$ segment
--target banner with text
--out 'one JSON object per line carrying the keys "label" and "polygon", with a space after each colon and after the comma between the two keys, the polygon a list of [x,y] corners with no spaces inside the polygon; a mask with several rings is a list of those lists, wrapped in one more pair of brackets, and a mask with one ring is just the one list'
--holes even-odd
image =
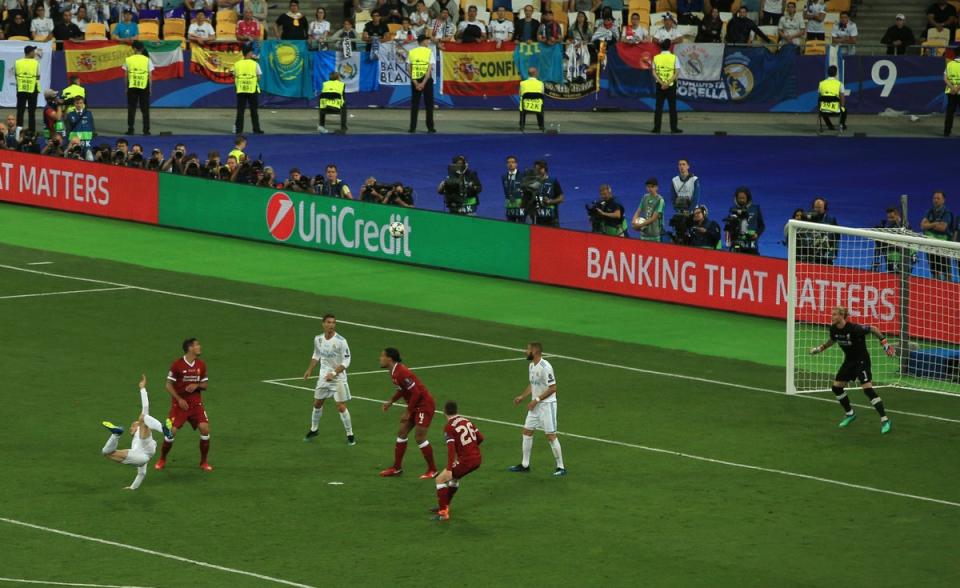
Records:
{"label": "banner with text", "polygon": [[[160,178],[160,225],[175,227],[313,249],[332,251],[394,261],[525,280],[529,271],[529,228],[524,225],[355,201],[164,174]],[[402,238],[393,238],[388,228],[393,221],[405,225],[405,232]]]}
{"label": "banner with text", "polygon": [[512,96],[518,93],[520,80],[514,60],[515,42],[504,42],[499,49],[496,42],[447,44],[442,56],[442,81],[444,94],[467,96]]}
{"label": "banner with text", "polygon": [[10,202],[91,215],[156,224],[158,217],[158,177],[156,173],[96,163],[2,150],[0,154],[0,201]]}

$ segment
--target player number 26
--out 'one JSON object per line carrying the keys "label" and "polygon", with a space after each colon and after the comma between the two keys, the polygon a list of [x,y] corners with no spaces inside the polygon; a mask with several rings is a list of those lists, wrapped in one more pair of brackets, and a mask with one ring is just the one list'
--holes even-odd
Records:
{"label": "player number 26", "polygon": [[456,426],[455,430],[460,436],[460,442],[461,446],[465,446],[476,441],[476,430],[471,426],[464,424]]}

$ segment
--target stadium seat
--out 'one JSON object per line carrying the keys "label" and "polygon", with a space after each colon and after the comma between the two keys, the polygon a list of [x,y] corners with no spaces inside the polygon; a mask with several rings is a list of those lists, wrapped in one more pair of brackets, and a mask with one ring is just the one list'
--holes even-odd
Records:
{"label": "stadium seat", "polygon": [[566,2],[562,0],[548,0],[547,4],[548,8],[552,11],[554,15],[556,20],[561,20],[559,17],[566,14]]}
{"label": "stadium seat", "polygon": [[392,40],[395,36],[398,31],[402,28],[402,24],[392,23],[388,23],[388,33],[384,40]]}
{"label": "stadium seat", "polygon": [[32,40],[28,37],[24,36],[12,36],[7,39],[7,40],[14,41],[28,41]]}
{"label": "stadium seat", "polygon": [[216,40],[236,40],[236,31],[237,23],[228,21],[224,22],[218,22],[216,28]]}
{"label": "stadium seat", "polygon": [[185,19],[179,18],[169,18],[164,20],[163,31],[163,37],[167,40],[185,40],[186,24]]}
{"label": "stadium seat", "polygon": [[371,14],[369,10],[363,10],[355,12],[355,20],[354,27],[358,32],[358,37],[362,36],[361,33],[366,24],[372,20]]}
{"label": "stadium seat", "polygon": [[489,12],[485,9],[478,9],[477,14],[477,21],[485,23],[489,22],[491,16]]}
{"label": "stadium seat", "polygon": [[656,8],[658,12],[663,12],[668,11],[675,12],[675,8],[676,4],[674,0],[657,0],[656,4]]}
{"label": "stadium seat", "polygon": [[216,16],[216,21],[218,24],[222,22],[231,22],[236,24],[238,20],[238,15],[236,11],[230,9],[226,9],[217,11]]}
{"label": "stadium seat", "polygon": [[661,26],[663,17],[668,12],[664,11],[652,13],[649,16],[649,28],[655,26]]}
{"label": "stadium seat", "polygon": [[138,23],[140,40],[147,40],[156,41],[160,39],[159,34],[160,31],[158,22],[154,20],[143,20]]}
{"label": "stadium seat", "polygon": [[685,42],[694,42],[698,32],[698,27],[695,25],[677,25],[677,29],[683,36]]}
{"label": "stadium seat", "polygon": [[827,11],[834,12],[849,11],[852,4],[851,0],[828,0],[825,2]]}
{"label": "stadium seat", "polygon": [[824,41],[814,40],[808,40],[805,42],[803,54],[806,55],[826,55],[826,44]]}
{"label": "stadium seat", "polygon": [[88,23],[84,36],[84,40],[106,40],[106,26],[101,23]]}
{"label": "stadium seat", "polygon": [[534,2],[531,0],[511,0],[512,12],[522,14],[524,7],[529,4],[533,6],[535,9],[539,6],[540,2]]}
{"label": "stadium seat", "polygon": [[474,6],[477,7],[478,11],[485,10],[486,12],[488,4],[487,0],[460,0],[460,7],[465,13],[470,6]]}
{"label": "stadium seat", "polygon": [[731,12],[720,12],[719,15],[720,19],[725,26],[733,17],[733,13]]}

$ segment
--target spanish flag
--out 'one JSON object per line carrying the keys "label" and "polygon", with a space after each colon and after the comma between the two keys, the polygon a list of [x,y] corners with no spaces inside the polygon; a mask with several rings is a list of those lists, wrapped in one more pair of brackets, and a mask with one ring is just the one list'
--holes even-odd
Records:
{"label": "spanish flag", "polygon": [[471,96],[509,96],[518,94],[520,80],[514,60],[515,42],[504,42],[498,50],[495,42],[482,42],[478,43],[447,43],[443,52],[443,90],[445,94]]}
{"label": "spanish flag", "polygon": [[242,58],[242,43],[232,42],[218,42],[203,45],[191,42],[191,58],[190,69],[191,73],[202,76],[214,82],[226,84],[234,84],[233,65]]}
{"label": "spanish flag", "polygon": [[[112,41],[90,41],[78,42],[64,41],[67,75],[78,75],[82,83],[96,83],[124,77],[123,65],[126,58],[134,53],[129,44]],[[180,41],[144,42],[147,53],[154,65],[153,81],[183,77],[183,55]]]}

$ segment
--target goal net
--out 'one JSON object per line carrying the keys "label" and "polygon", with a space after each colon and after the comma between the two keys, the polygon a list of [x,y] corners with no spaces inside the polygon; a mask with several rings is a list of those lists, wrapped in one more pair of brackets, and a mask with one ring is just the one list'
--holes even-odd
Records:
{"label": "goal net", "polygon": [[786,392],[794,393],[828,390],[843,358],[838,345],[819,355],[810,355],[810,349],[829,340],[830,315],[835,306],[848,308],[850,321],[876,327],[884,333],[896,352],[892,358],[885,355],[876,337],[868,337],[874,386],[960,395],[960,243],[927,238],[904,229],[858,229],[791,220],[788,224],[788,291]]}

